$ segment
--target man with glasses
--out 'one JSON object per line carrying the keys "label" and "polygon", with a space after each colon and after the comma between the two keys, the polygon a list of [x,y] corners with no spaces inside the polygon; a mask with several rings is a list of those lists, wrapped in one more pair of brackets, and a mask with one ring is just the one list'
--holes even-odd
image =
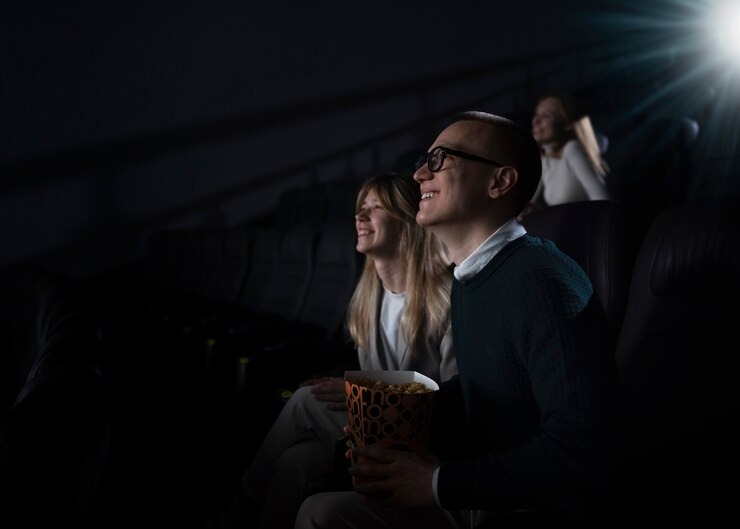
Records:
{"label": "man with glasses", "polygon": [[[452,295],[452,327],[459,373],[436,394],[429,453],[423,456],[369,446],[354,452],[370,461],[351,467],[351,475],[367,479],[351,493],[327,493],[307,499],[297,517],[297,528],[430,528],[476,527],[480,525],[550,527],[585,520],[590,502],[605,490],[610,466],[609,455],[614,446],[616,407],[614,372],[601,309],[586,274],[551,243],[528,235],[515,218],[535,192],[541,171],[539,149],[530,133],[507,119],[480,112],[467,112],[456,117],[421,159],[413,178],[420,184],[422,197],[416,221],[443,240],[456,267]],[[377,503],[366,503],[362,495],[385,499]]]}

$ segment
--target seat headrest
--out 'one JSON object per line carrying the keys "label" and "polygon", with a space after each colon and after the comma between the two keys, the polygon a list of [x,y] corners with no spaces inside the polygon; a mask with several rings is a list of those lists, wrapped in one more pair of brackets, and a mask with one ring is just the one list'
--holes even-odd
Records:
{"label": "seat headrest", "polygon": [[553,241],[559,249],[576,261],[590,278],[613,333],[617,336],[621,327],[627,300],[630,277],[637,252],[652,213],[647,210],[607,200],[568,203],[545,208],[524,217],[522,223],[530,234]]}
{"label": "seat headrest", "polygon": [[599,147],[600,152],[602,156],[607,153],[609,145],[609,139],[607,135],[595,131],[596,140]]}
{"label": "seat headrest", "polygon": [[700,203],[668,208],[656,219],[648,238],[654,241],[655,248],[650,274],[650,287],[653,294],[659,296],[677,296],[722,297],[737,296],[740,290],[740,216],[738,200],[718,199]]}

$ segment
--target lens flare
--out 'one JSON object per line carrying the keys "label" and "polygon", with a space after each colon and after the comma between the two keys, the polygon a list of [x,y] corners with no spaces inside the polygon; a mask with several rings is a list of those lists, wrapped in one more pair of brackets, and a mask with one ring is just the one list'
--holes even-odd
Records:
{"label": "lens flare", "polygon": [[736,0],[726,0],[722,1],[717,1],[711,6],[710,23],[707,29],[711,39],[715,40],[716,49],[724,58],[733,61],[735,67],[740,69],[740,3]]}

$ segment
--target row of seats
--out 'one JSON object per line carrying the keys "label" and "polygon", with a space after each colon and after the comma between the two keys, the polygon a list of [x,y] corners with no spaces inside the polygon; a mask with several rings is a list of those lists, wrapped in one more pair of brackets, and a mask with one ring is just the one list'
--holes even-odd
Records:
{"label": "row of seats", "polygon": [[699,173],[693,165],[699,131],[699,125],[694,119],[685,116],[672,118],[660,117],[645,118],[640,121],[631,122],[622,130],[612,131],[612,146],[604,156],[610,168],[607,184],[612,198],[621,202],[631,202],[658,209],[666,205],[678,204],[691,200],[697,191]]}
{"label": "row of seats", "polygon": [[[316,227],[300,224],[287,228],[281,238],[275,228],[253,229],[247,239],[252,257],[249,262],[240,295],[232,303],[223,303],[205,294],[166,308],[149,313],[150,324],[178,345],[177,358],[196,369],[204,369],[221,384],[236,383],[243,390],[264,390],[269,379],[283,385],[288,383],[288,367],[292,368],[292,379],[309,374],[304,371],[313,368],[301,362],[302,369],[295,363],[301,358],[307,358],[315,366],[330,364],[335,358],[329,351],[352,353],[346,344],[343,326],[347,305],[358,276],[360,260],[354,248],[355,238],[353,225],[347,221],[320,224]],[[266,362],[275,355],[278,349],[283,357],[293,351],[293,362],[282,368],[282,375],[269,373],[249,380],[234,380],[234,376],[255,371],[255,362]],[[249,370],[243,367],[250,361]]]}
{"label": "row of seats", "polygon": [[25,357],[16,362],[22,366],[23,379],[12,403],[3,415],[0,432],[0,525],[7,527],[33,527],[55,523],[82,525],[90,518],[99,497],[110,451],[112,419],[105,376],[105,361],[99,326],[89,305],[63,279],[39,271],[29,270],[14,276],[25,289],[24,295],[31,300],[36,309],[31,319],[33,331]]}
{"label": "row of seats", "polygon": [[[279,394],[316,370],[334,365],[354,365],[355,356],[344,330],[346,308],[359,275],[362,259],[355,249],[356,239],[352,217],[358,183],[350,181],[291,189],[283,194],[270,221],[252,222],[221,228],[200,228],[158,231],[148,238],[146,256],[137,267],[96,279],[89,288],[99,293],[111,291],[110,285],[119,284],[114,295],[106,303],[117,315],[117,325],[124,321],[133,322],[116,334],[138,333],[142,342],[158,344],[158,355],[202,374],[221,390],[246,403],[246,397],[261,392]],[[269,423],[276,412],[273,408],[264,419]],[[282,404],[282,397],[275,402],[278,407]]]}
{"label": "row of seats", "polygon": [[[357,183],[352,181],[292,189],[283,194],[272,218],[230,227],[160,231],[149,238],[145,260],[136,265],[73,283],[22,265],[0,274],[0,329],[5,340],[0,371],[3,409],[0,436],[0,525],[14,526],[68,521],[78,526],[122,527],[140,523],[188,526],[227,506],[220,502],[238,488],[240,475],[264,430],[282,405],[279,386],[292,387],[303,373],[353,357],[353,350],[343,338],[342,321],[360,268],[352,220]],[[257,333],[261,349],[274,351],[263,359],[254,356]],[[244,402],[250,402],[251,412],[245,413]]]}
{"label": "row of seats", "polygon": [[644,511],[669,511],[674,521],[688,520],[706,523],[723,521],[736,501],[735,477],[738,470],[736,415],[734,381],[739,365],[737,353],[738,339],[733,326],[739,319],[738,298],[740,291],[740,201],[737,196],[727,199],[708,200],[682,206],[667,207],[654,220],[638,255],[629,289],[628,305],[616,352],[627,438],[628,457],[624,469],[624,500],[631,505],[641,505]]}
{"label": "row of seats", "polygon": [[579,263],[591,280],[606,315],[611,341],[615,344],[620,332],[626,308],[629,281],[639,247],[652,219],[650,211],[628,203],[601,200],[551,206],[524,217],[523,224],[529,233],[554,241],[560,249]]}
{"label": "row of seats", "polygon": [[733,481],[738,469],[733,382],[738,367],[736,334],[733,326],[740,316],[737,303],[740,292],[740,196],[707,199],[680,205],[673,205],[654,212],[612,201],[587,202],[551,207],[524,219],[529,232],[551,239],[584,268],[606,313],[615,344],[615,358],[621,393],[626,448],[615,479],[613,498],[598,525],[621,528],[644,522],[662,524],[685,522],[707,524],[725,519],[735,501]]}
{"label": "row of seats", "polygon": [[[344,311],[359,270],[351,220],[314,212],[310,223],[292,209],[281,211],[272,223],[250,224],[217,230],[193,229],[154,234],[143,267],[116,273],[81,286],[87,294],[78,298],[54,281],[35,282],[43,294],[35,304],[31,356],[23,362],[25,379],[13,396],[0,447],[3,480],[2,499],[19,507],[6,512],[27,511],[36,495],[46,499],[38,474],[71,493],[51,498],[56,510],[71,520],[98,515],[109,524],[133,522],[146,514],[156,524],[205,518],[229,505],[251,452],[280,403],[270,408],[268,393],[284,382],[288,388],[301,375],[328,367],[352,349],[332,356],[327,335],[340,335]],[[646,519],[658,523],[693,517],[697,523],[722,517],[734,500],[730,483],[737,469],[732,378],[737,364],[732,323],[738,319],[740,197],[724,197],[651,210],[615,201],[592,201],[551,207],[528,216],[524,222],[529,232],[552,240],[584,268],[607,315],[622,392],[626,452],[615,481],[614,500],[603,513],[602,526],[625,527]],[[228,399],[236,374],[252,373],[240,381],[253,391],[241,396],[255,405],[245,413]],[[270,409],[255,432],[243,428],[259,409]],[[295,331],[305,325],[316,325],[326,332],[311,336]],[[284,203],[315,194],[303,189]],[[235,293],[222,286],[240,284]],[[227,281],[225,270],[238,270]]]}
{"label": "row of seats", "polygon": [[[673,517],[680,513],[711,517],[727,506],[732,455],[730,374],[735,366],[729,323],[737,316],[737,309],[725,309],[725,300],[736,300],[740,267],[736,232],[738,225],[737,198],[721,198],[652,210],[620,201],[595,201],[551,207],[531,215],[523,221],[529,232],[552,240],[579,263],[590,277],[607,316],[623,398],[627,454],[620,473],[609,522],[619,526],[643,517]],[[298,224],[293,232],[285,228],[283,241],[292,241],[285,247],[295,251],[307,235],[306,226]],[[254,367],[261,376],[299,359],[274,356],[280,361]],[[257,332],[254,326],[246,325],[245,339]],[[286,289],[300,299],[302,289],[293,287]],[[677,464],[693,453],[697,459]]]}
{"label": "row of seats", "polygon": [[360,263],[352,220],[356,182],[290,189],[281,198],[271,218],[224,228],[167,230],[152,234],[144,260],[137,266],[95,278],[84,286],[104,317],[104,338],[113,358],[113,387],[116,415],[116,442],[100,508],[108,525],[129,526],[143,517],[150,524],[189,526],[227,508],[239,488],[240,476],[265,432],[300,379],[316,371],[355,361],[354,351],[344,336],[343,323],[346,307],[356,281]]}

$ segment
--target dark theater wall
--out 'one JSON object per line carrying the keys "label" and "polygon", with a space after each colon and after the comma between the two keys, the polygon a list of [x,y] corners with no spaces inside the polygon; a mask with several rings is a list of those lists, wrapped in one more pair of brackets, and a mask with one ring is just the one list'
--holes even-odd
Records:
{"label": "dark theater wall", "polygon": [[266,215],[284,189],[336,178],[358,177],[389,168],[410,149],[424,149],[443,117],[469,106],[506,114],[526,123],[537,91],[546,85],[578,88],[599,77],[608,79],[613,63],[589,57],[592,39],[611,40],[589,17],[607,2],[521,0],[517,2],[192,2],[4,2],[0,19],[0,267],[29,260],[77,277],[137,259],[147,234],[160,228],[209,224],[232,224]]}
{"label": "dark theater wall", "polygon": [[400,151],[427,142],[427,137],[396,138],[396,145],[301,174],[271,174],[419,118],[424,108],[435,108],[434,94],[424,99],[409,92],[383,96],[389,87],[534,51],[546,44],[547,14],[533,2],[519,2],[505,9],[485,3],[420,2],[322,3],[286,2],[129,2],[116,4],[93,2],[17,2],[3,7],[0,159],[3,175],[0,181],[0,266],[23,260],[39,260],[70,274],[113,265],[137,255],[143,234],[162,226],[218,222],[230,223],[257,217],[269,209],[283,189],[314,179],[339,177],[348,168],[359,173],[387,167]]}

